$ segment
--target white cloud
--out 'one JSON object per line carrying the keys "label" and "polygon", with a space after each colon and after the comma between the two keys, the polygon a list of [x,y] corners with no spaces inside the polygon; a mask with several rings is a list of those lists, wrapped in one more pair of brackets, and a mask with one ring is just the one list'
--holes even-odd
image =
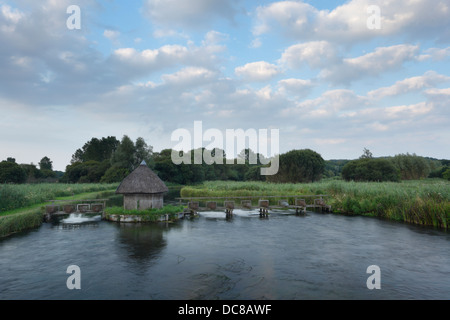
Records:
{"label": "white cloud", "polygon": [[[313,5],[307,4],[302,1],[281,1],[258,7],[256,11],[256,20],[253,32],[255,36],[277,31],[289,37],[303,41],[318,40],[326,40],[332,42],[352,44],[360,42],[365,42],[377,37],[393,36],[403,34],[416,38],[420,37],[427,40],[450,41],[450,33],[441,30],[448,30],[450,23],[449,17],[450,6],[447,0],[417,0],[408,2],[393,0],[384,0],[375,2],[371,0],[352,0],[331,10],[317,10]],[[367,19],[371,16],[367,12],[367,8],[372,5],[378,5],[381,11],[381,29],[367,29]]]}
{"label": "white cloud", "polygon": [[440,89],[436,88],[432,88],[427,90],[424,92],[428,95],[435,96],[449,96],[450,98],[450,88],[446,88]]}
{"label": "white cloud", "polygon": [[441,75],[433,71],[429,71],[424,74],[425,75],[413,77],[398,81],[393,85],[388,87],[384,87],[368,92],[368,96],[374,98],[379,99],[390,96],[394,96],[407,93],[421,90],[425,88],[429,88],[437,85],[437,84],[450,81],[450,77],[443,75]]}
{"label": "white cloud", "polygon": [[212,71],[205,68],[199,67],[187,67],[172,74],[166,74],[161,76],[163,81],[169,84],[182,85],[197,86],[208,83],[216,77],[216,73]]}
{"label": "white cloud", "polygon": [[347,142],[347,139],[339,138],[334,138],[325,139],[321,138],[317,138],[313,140],[316,144],[323,145],[333,145],[342,144]]}
{"label": "white cloud", "polygon": [[422,60],[431,59],[435,61],[442,61],[450,57],[450,47],[445,47],[447,48],[430,48],[425,50],[423,54],[418,57],[419,60]]}
{"label": "white cloud", "polygon": [[260,38],[255,38],[255,40],[254,38],[250,44],[250,48],[258,48],[262,46],[262,42]]}
{"label": "white cloud", "polygon": [[264,61],[257,61],[259,62],[254,62],[246,64],[242,66],[235,68],[235,72],[237,76],[242,77],[246,81],[265,81],[269,80],[281,72],[277,66]]}
{"label": "white cloud", "polygon": [[182,0],[145,0],[143,10],[153,23],[170,30],[181,28],[182,29],[197,29],[206,27],[211,25],[218,19],[233,22],[237,10],[235,7],[239,0],[226,1],[220,0],[192,0],[188,1]]}
{"label": "white cloud", "polygon": [[336,83],[349,83],[363,77],[372,76],[376,76],[384,72],[390,72],[399,68],[407,61],[415,60],[419,47],[417,46],[405,44],[401,44],[387,47],[378,47],[373,52],[354,58],[344,58],[341,63],[338,63],[322,70],[320,75],[322,79]]}
{"label": "white cloud", "polygon": [[411,117],[422,116],[432,111],[433,107],[431,103],[421,102],[416,104],[410,105],[404,105],[388,107],[384,108],[384,115],[389,119],[406,119]]}
{"label": "white cloud", "polygon": [[381,132],[389,130],[389,126],[381,123],[378,121],[376,121],[370,124],[369,125],[370,128],[376,131],[380,131]]}
{"label": "white cloud", "polygon": [[[170,148],[170,131],[202,118],[209,127],[262,128],[274,126],[279,128],[283,142],[281,147],[301,148],[307,145],[332,157],[352,157],[351,149],[355,146],[358,156],[368,140],[376,142],[384,154],[400,144],[411,152],[422,152],[434,156],[446,153],[436,147],[448,140],[450,89],[441,87],[450,76],[446,69],[450,52],[444,39],[449,39],[449,21],[442,19],[449,1],[406,1],[378,0],[383,17],[381,30],[368,30],[365,25],[366,12],[364,7],[370,1],[349,1],[335,9],[319,10],[301,1],[276,2],[260,7],[255,13],[254,40],[248,38],[248,16],[240,16],[236,25],[228,28],[227,24],[235,19],[240,1],[149,1],[145,0],[144,8],[153,25],[149,30],[146,22],[128,26],[119,21],[113,26],[105,27],[115,16],[108,16],[112,10],[97,11],[99,4],[91,0],[79,0],[83,18],[81,30],[70,31],[65,27],[66,9],[71,0],[19,0],[10,7],[0,4],[0,107],[2,114],[0,121],[0,136],[7,147],[11,146],[11,154],[6,155],[7,148],[0,148],[3,156],[25,155],[36,162],[33,146],[42,141],[53,143],[62,169],[70,160],[71,154],[91,137],[113,135],[119,138],[124,134],[148,137],[150,144]],[[438,137],[425,146],[412,142],[426,137]],[[64,137],[57,137],[52,133],[64,131],[69,123],[71,128]],[[105,37],[114,41],[120,39],[126,46],[115,46],[114,42],[104,41]],[[130,5],[130,16],[136,15],[139,9]],[[5,138],[13,135],[16,143],[7,144]],[[421,93],[399,101],[406,93]],[[260,81],[264,83],[248,85],[246,81]],[[293,41],[278,38],[287,34]],[[330,90],[330,83],[338,85],[336,90]],[[38,131],[36,127],[46,127],[50,130]],[[112,53],[105,45],[114,44]],[[59,138],[64,146],[58,150]],[[367,46],[358,46],[367,40]],[[152,34],[162,37],[155,40]],[[105,15],[93,17],[100,12]]]}
{"label": "white cloud", "polygon": [[311,68],[320,68],[335,62],[337,59],[337,51],[335,46],[329,42],[325,41],[314,41],[293,45],[289,47],[283,52],[281,57],[279,61],[280,64],[292,68],[297,68],[301,67],[304,63],[308,64]]}
{"label": "white cloud", "polygon": [[25,15],[25,14],[17,9],[13,9],[9,6],[7,5],[3,5],[1,6],[1,10],[2,16],[7,20],[5,21],[12,22],[13,24],[17,24]]}
{"label": "white cloud", "polygon": [[119,31],[106,29],[103,34],[106,38],[113,42],[117,42],[118,39],[120,35],[120,33]]}
{"label": "white cloud", "polygon": [[310,5],[302,2],[288,1],[283,1],[279,2],[275,2],[263,7],[263,6],[257,8],[256,11],[257,23],[253,30],[253,33],[258,36],[268,32],[271,30],[271,23],[275,22],[281,25],[288,32],[294,28],[298,29],[305,28],[308,24],[309,20],[308,16],[311,14],[317,14],[317,10]]}
{"label": "white cloud", "polygon": [[283,116],[288,117],[288,118],[295,115],[301,115],[307,117],[314,117],[312,118],[323,117],[338,116],[344,112],[348,112],[348,110],[360,110],[367,106],[368,102],[368,98],[355,94],[352,90],[346,89],[338,89],[334,90],[330,90],[323,93],[319,97],[298,102],[292,107],[284,108],[282,111]]}
{"label": "white cloud", "polygon": [[308,94],[314,85],[312,81],[308,79],[309,80],[301,79],[290,78],[288,79],[284,79],[279,81],[278,83],[279,89],[278,91],[282,94],[291,94],[295,96],[304,96]]}

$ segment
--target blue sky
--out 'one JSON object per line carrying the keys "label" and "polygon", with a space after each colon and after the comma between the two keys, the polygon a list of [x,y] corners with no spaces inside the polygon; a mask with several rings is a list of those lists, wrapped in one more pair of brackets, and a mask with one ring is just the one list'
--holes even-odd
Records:
{"label": "blue sky", "polygon": [[[390,156],[406,152],[438,158],[450,158],[450,109],[450,2],[443,0],[365,0],[340,1],[150,0],[133,1],[55,0],[0,0],[0,160],[13,157],[20,163],[37,163],[44,155],[53,160],[55,170],[64,170],[74,152],[93,137],[116,136],[119,140],[125,134],[134,140],[141,136],[157,151],[175,146],[170,133],[179,128],[193,129],[194,121],[203,121],[203,129],[280,129],[280,153],[295,149],[311,148],[321,154],[324,159],[355,159],[367,148],[376,156]],[[66,11],[70,5],[77,5],[81,12],[81,29],[70,30],[65,23],[70,16]],[[373,17],[366,10],[373,4],[380,9],[380,28],[368,28],[367,21]]]}

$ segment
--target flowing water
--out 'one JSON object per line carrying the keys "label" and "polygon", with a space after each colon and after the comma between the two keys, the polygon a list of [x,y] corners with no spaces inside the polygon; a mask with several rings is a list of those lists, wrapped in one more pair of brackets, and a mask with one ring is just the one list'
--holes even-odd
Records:
{"label": "flowing water", "polygon": [[[311,212],[306,216],[297,216],[286,211],[271,212],[270,218],[261,219],[257,211],[236,210],[232,219],[226,219],[224,212],[203,212],[198,218],[181,220],[174,223],[140,224],[119,224],[100,220],[99,216],[72,215],[53,223],[46,223],[36,230],[25,232],[0,240],[0,299],[289,299],[450,299],[450,233],[442,231],[364,217],[349,217]],[[66,270],[71,265],[78,265],[80,289],[69,290],[66,282],[72,274]],[[368,289],[367,280],[373,275],[366,270],[371,265],[379,266],[379,289]]]}

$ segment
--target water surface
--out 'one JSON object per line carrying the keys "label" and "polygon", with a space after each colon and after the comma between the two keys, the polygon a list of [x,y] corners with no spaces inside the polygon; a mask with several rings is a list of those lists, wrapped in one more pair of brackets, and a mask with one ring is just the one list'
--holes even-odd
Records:
{"label": "water surface", "polygon": [[[450,234],[443,231],[364,217],[349,217],[311,212],[306,216],[297,216],[286,211],[271,212],[270,218],[260,219],[257,211],[236,210],[233,219],[226,219],[224,212],[204,212],[199,218],[171,223],[145,224],[120,224],[102,221],[96,217],[70,216],[56,223],[47,223],[35,230],[18,234],[0,241],[0,299],[289,299],[450,299]],[[71,265],[78,265],[81,271],[81,290],[69,290],[66,285],[67,269]],[[381,289],[368,290],[366,283],[369,276],[366,268],[371,265],[378,265],[381,271]]]}

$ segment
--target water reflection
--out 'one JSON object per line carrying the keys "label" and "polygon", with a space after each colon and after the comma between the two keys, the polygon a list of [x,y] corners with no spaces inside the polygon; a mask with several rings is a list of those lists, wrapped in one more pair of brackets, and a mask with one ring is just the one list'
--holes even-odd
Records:
{"label": "water reflection", "polygon": [[[450,299],[450,254],[448,248],[450,234],[436,230],[364,217],[349,217],[326,214],[310,213],[306,216],[298,216],[287,211],[271,212],[269,219],[260,219],[258,210],[235,210],[232,220],[227,220],[225,211],[201,212],[199,217],[171,223],[132,224],[95,221],[96,217],[64,216],[55,224],[44,224],[41,228],[0,240],[0,299],[267,299]],[[79,265],[82,271],[82,290],[77,292],[66,289],[66,267],[72,264]],[[367,267],[374,264],[381,268],[381,290],[370,290],[366,288]]]}
{"label": "water reflection", "polygon": [[121,254],[136,261],[141,263],[148,262],[153,259],[157,258],[162,249],[168,244],[163,234],[167,229],[167,225],[163,223],[153,224],[121,223],[119,226],[119,231],[117,237],[120,245],[117,246]]}

